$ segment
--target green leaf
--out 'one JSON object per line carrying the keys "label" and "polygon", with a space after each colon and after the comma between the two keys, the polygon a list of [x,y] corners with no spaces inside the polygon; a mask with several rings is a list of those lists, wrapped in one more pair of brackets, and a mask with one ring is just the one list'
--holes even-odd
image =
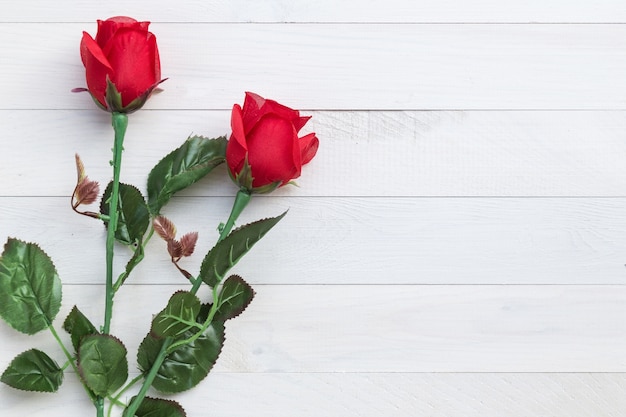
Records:
{"label": "green leaf", "polygon": [[151,213],[156,216],[171,197],[175,193],[184,189],[207,175],[211,170],[225,161],[225,156],[227,140],[225,136],[211,139],[200,136],[193,136],[188,138],[182,146],[173,151],[156,164],[148,176],[147,188],[148,192],[148,205]]}
{"label": "green leaf", "polygon": [[48,255],[35,244],[9,238],[0,257],[0,316],[13,328],[23,333],[33,334],[49,327],[60,309],[62,295],[61,283],[54,265]]}
{"label": "green leaf", "polygon": [[[186,413],[180,404],[171,400],[160,399],[148,397],[145,397],[141,403],[135,414],[136,417],[186,417]],[[125,412],[122,416],[128,417]],[[132,397],[131,402],[136,398]]]}
{"label": "green leaf", "polygon": [[110,335],[100,334],[86,335],[81,341],[78,352],[78,368],[82,379],[88,387],[98,396],[105,397],[111,394],[121,387],[128,378],[128,364],[126,356],[127,352],[121,341]]}
{"label": "green leaf", "polygon": [[120,277],[119,282],[116,282],[114,290],[117,291],[118,288],[125,283],[126,280],[130,275],[133,269],[143,260],[144,256],[144,250],[143,245],[140,240],[137,245],[134,249],[133,256],[129,260],[126,265],[124,273]]}
{"label": "green leaf", "polygon": [[168,302],[166,308],[156,315],[152,322],[151,332],[154,336],[159,338],[168,337],[179,337],[189,330],[196,328],[196,331],[201,330],[201,325],[195,321],[200,310],[201,303],[197,296],[190,292],[180,291],[173,294]]}
{"label": "green leaf", "polygon": [[0,378],[2,382],[14,388],[27,391],[46,392],[56,392],[60,386],[63,380],[63,372],[55,361],[49,357],[46,353],[36,349],[31,349],[20,354],[14,358]]}
{"label": "green leaf", "polygon": [[274,226],[285,216],[286,212],[277,217],[260,220],[246,225],[232,231],[226,238],[219,242],[208,252],[201,265],[200,276],[205,283],[212,287],[218,284],[224,278],[226,274],[252,247],[257,242]]}
{"label": "green leaf", "polygon": [[96,328],[82,312],[75,306],[74,306],[64,322],[63,327],[71,336],[72,343],[76,352],[78,352],[81,339],[87,335],[99,333]]}
{"label": "green leaf", "polygon": [[219,294],[219,306],[215,318],[217,320],[224,321],[235,317],[242,313],[254,298],[254,291],[250,285],[239,276],[233,275],[226,279]]}
{"label": "green leaf", "polygon": [[[117,229],[115,235],[116,240],[126,245],[140,245],[144,235],[149,226],[150,221],[150,217],[147,206],[143,197],[138,189],[131,185],[120,183],[119,188],[118,213],[119,213]],[[112,191],[112,182],[110,182],[105,191],[102,198],[100,208],[100,212],[105,215],[109,215],[109,201]]]}
{"label": "green leaf", "polygon": [[[180,347],[166,357],[155,378],[152,385],[156,389],[164,393],[178,393],[192,388],[205,378],[217,360],[224,342],[224,324],[220,322],[213,322],[196,340],[189,344]],[[137,360],[140,369],[144,374],[148,373],[160,351],[161,347],[166,339],[157,339],[149,333],[139,347]],[[184,334],[185,338],[191,337],[194,333],[190,331]]]}

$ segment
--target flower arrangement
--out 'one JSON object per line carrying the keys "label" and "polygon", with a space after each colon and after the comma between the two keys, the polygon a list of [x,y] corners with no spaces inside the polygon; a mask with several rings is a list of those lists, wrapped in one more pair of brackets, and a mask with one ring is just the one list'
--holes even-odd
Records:
{"label": "flower arrangement", "polygon": [[[98,327],[75,305],[61,326],[70,335],[64,338],[53,323],[61,307],[62,285],[53,262],[37,244],[9,238],[0,257],[0,316],[16,330],[29,335],[48,329],[65,354],[65,365],[61,366],[44,351],[29,349],[15,357],[0,377],[1,381],[17,389],[40,392],[56,392],[62,383],[65,369],[69,367],[74,370],[99,417],[119,406],[125,417],[139,416],[178,417],[186,415],[181,405],[172,400],[146,396],[150,388],[167,395],[188,390],[199,384],[207,375],[216,361],[223,346],[226,322],[242,313],[254,297],[254,291],[244,279],[227,273],[286,213],[234,228],[235,222],[255,193],[267,193],[293,182],[318,151],[318,138],[312,133],[300,137],[299,133],[309,119],[297,111],[253,93],[246,93],[243,105],[235,104],[232,109],[230,137],[209,138],[192,136],[156,164],[147,177],[147,197],[137,187],[120,182],[123,147],[129,114],[141,109],[162,82],[159,54],[155,35],[148,30],[149,24],[127,17],[115,17],[99,22],[95,38],[84,31],[80,46],[80,56],[85,68],[87,87],[73,90],[88,92],[98,107],[110,113],[114,132],[112,179],[101,194],[99,183],[88,178],[81,158],[76,154],[77,183],[71,197],[71,207],[77,213],[104,223],[106,230],[104,323]],[[156,313],[136,354],[140,375],[129,381],[127,351],[122,341],[115,337],[111,324],[115,294],[145,257],[145,246],[155,233],[163,240],[174,269],[182,275],[187,287],[172,294],[167,304]],[[193,254],[199,236],[194,231],[177,238],[175,223],[160,213],[174,194],[194,184],[223,162],[227,164],[229,177],[239,187],[227,222],[218,225],[219,238],[205,256],[197,275],[183,269],[178,261]],[[124,246],[128,260],[123,271],[114,271],[115,249]],[[203,285],[209,287],[210,299],[201,301],[197,292]],[[99,200],[99,211],[85,209]],[[127,402],[123,396],[131,390],[137,391]]]}

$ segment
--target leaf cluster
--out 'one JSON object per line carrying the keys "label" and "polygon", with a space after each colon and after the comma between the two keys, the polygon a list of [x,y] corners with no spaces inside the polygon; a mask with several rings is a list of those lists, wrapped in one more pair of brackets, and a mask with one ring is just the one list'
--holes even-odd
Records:
{"label": "leaf cluster", "polygon": [[[159,213],[174,194],[197,182],[225,160],[226,138],[209,139],[199,136],[193,136],[157,163],[148,176],[146,200],[136,186],[120,183],[115,241],[132,249],[132,255],[114,287],[116,291],[144,257],[144,246],[151,234],[150,227],[167,242],[167,249],[174,264],[194,285],[190,291],[176,290],[162,310],[154,316],[149,331],[138,349],[137,362],[144,378],[144,383],[165,395],[190,390],[206,377],[216,362],[225,342],[225,327],[227,321],[241,314],[254,298],[254,289],[239,276],[233,275],[225,278],[230,270],[285,214],[251,223],[238,228],[222,238],[205,256],[197,278],[179,268],[177,261],[193,253],[198,236],[196,232],[188,233],[177,239],[175,225]],[[92,402],[111,397],[123,388],[128,378],[127,350],[120,340],[109,334],[103,334],[75,305],[63,323],[63,328],[70,336],[72,352],[66,349],[52,324],[61,307],[61,282],[53,263],[46,253],[35,244],[9,238],[0,257],[0,315],[13,329],[31,335],[48,328],[61,345],[68,364],[75,370]],[[1,376],[0,381],[20,390],[55,393],[63,382],[63,368],[44,352],[37,349],[29,349],[15,357]],[[187,415],[176,401],[147,397],[143,388],[125,410],[124,416],[179,417]],[[72,198],[74,210],[79,204],[92,204],[98,192],[97,184],[87,178],[82,161],[76,156],[78,183]],[[99,213],[88,213],[98,218],[109,228],[109,205],[113,183],[109,183],[102,196]],[[212,299],[202,301],[196,294],[199,284],[206,284],[212,289]]]}

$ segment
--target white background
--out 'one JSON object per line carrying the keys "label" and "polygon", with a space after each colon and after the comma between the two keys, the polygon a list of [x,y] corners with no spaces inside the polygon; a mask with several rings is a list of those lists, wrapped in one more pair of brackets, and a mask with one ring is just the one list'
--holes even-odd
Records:
{"label": "white background", "polygon": [[[304,132],[315,131],[320,139],[319,155],[304,169],[298,185],[254,198],[240,221],[244,223],[290,210],[286,218],[235,268],[258,292],[245,314],[228,323],[226,345],[212,373],[194,390],[171,398],[181,402],[190,416],[360,416],[549,416],[553,417],[620,416],[626,412],[626,5],[623,1],[406,0],[134,1],[82,2],[21,0],[0,2],[0,234],[38,243],[54,260],[64,284],[63,306],[56,327],[75,304],[97,324],[103,320],[104,228],[98,222],[72,214],[68,201],[75,182],[74,153],[80,153],[90,178],[107,183],[112,135],[108,115],[95,107],[87,94],[70,94],[72,88],[86,86],[78,48],[83,29],[95,36],[96,20],[122,14],[153,22],[161,53],[165,89],[129,120],[122,180],[145,190],[146,175],[158,160],[192,134],[217,136],[229,133],[229,110],[249,90],[314,115]],[[135,350],[155,314],[175,289],[188,287],[169,262],[163,241],[151,240],[145,261],[116,297],[113,330],[128,346],[133,375]],[[165,211],[181,232],[200,231],[197,255],[183,264],[194,272],[217,237],[216,226],[227,217],[236,189],[222,168],[173,200]],[[29,394],[0,385],[1,416],[77,416],[96,415],[74,375],[69,372],[59,394]],[[14,332],[3,321],[0,325],[0,369],[4,369],[15,355],[32,347],[43,349],[63,364],[63,356],[48,332],[29,337]],[[128,256],[119,247],[118,271]]]}

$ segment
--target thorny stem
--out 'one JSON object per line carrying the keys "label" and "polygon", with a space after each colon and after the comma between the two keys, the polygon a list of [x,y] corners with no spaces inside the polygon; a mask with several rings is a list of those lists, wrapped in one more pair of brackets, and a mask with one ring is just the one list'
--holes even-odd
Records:
{"label": "thorny stem", "polygon": [[[202,331],[201,331],[190,338],[175,344],[173,339],[168,337],[164,341],[161,349],[143,383],[140,391],[128,407],[125,415],[132,417],[140,405],[167,355],[171,353],[177,348],[185,344],[191,343],[197,339]],[[218,243],[227,237],[239,216],[250,201],[251,195],[247,190],[241,189],[237,194],[227,222],[221,230]],[[218,309],[218,296],[217,285],[212,289],[213,299],[213,303],[207,319],[203,325],[203,329],[207,329]],[[203,281],[199,276],[193,282],[191,293],[196,294]]]}
{"label": "thorny stem", "polygon": [[243,211],[249,202],[251,198],[250,192],[244,189],[240,189],[237,193],[228,219],[221,232],[219,237],[218,242],[223,240],[230,232],[239,216]]}
{"label": "thorny stem", "polygon": [[110,399],[111,403],[108,410],[107,416],[110,417],[114,405],[123,406],[125,405],[119,401],[120,397],[129,389],[137,383],[144,377],[140,374],[125,385],[115,396]]}
{"label": "thorny stem", "polygon": [[158,372],[160,367],[168,353],[167,351],[173,340],[172,338],[168,337],[164,341],[156,358],[139,391],[133,401],[128,406],[124,415],[129,417],[134,416],[139,406],[145,397],[146,394]]}
{"label": "thorny stem", "polygon": [[[244,189],[240,189],[237,193],[228,220],[221,230],[218,242],[222,241],[228,236],[240,214],[241,214],[249,202],[251,198],[250,192]],[[191,291],[195,295],[202,283],[202,279],[198,278],[193,284]],[[214,305],[216,301],[214,298]]]}
{"label": "thorny stem", "polygon": [[115,133],[112,164],[113,168],[113,175],[112,190],[109,202],[109,220],[107,229],[106,250],[106,288],[105,303],[104,324],[102,330],[103,333],[108,334],[110,330],[114,292],[113,283],[113,265],[115,234],[118,222],[119,178],[120,180],[121,161],[123,146],[123,142],[128,122],[128,118],[126,114],[120,113],[112,113],[112,123]]}
{"label": "thorny stem", "polygon": [[203,324],[201,330],[193,334],[190,338],[176,342],[169,347],[167,352],[168,354],[173,352],[179,347],[188,344],[192,343],[199,338],[210,325],[219,307],[218,300],[217,285],[212,289],[213,299],[213,303],[210,310],[206,320]]}

